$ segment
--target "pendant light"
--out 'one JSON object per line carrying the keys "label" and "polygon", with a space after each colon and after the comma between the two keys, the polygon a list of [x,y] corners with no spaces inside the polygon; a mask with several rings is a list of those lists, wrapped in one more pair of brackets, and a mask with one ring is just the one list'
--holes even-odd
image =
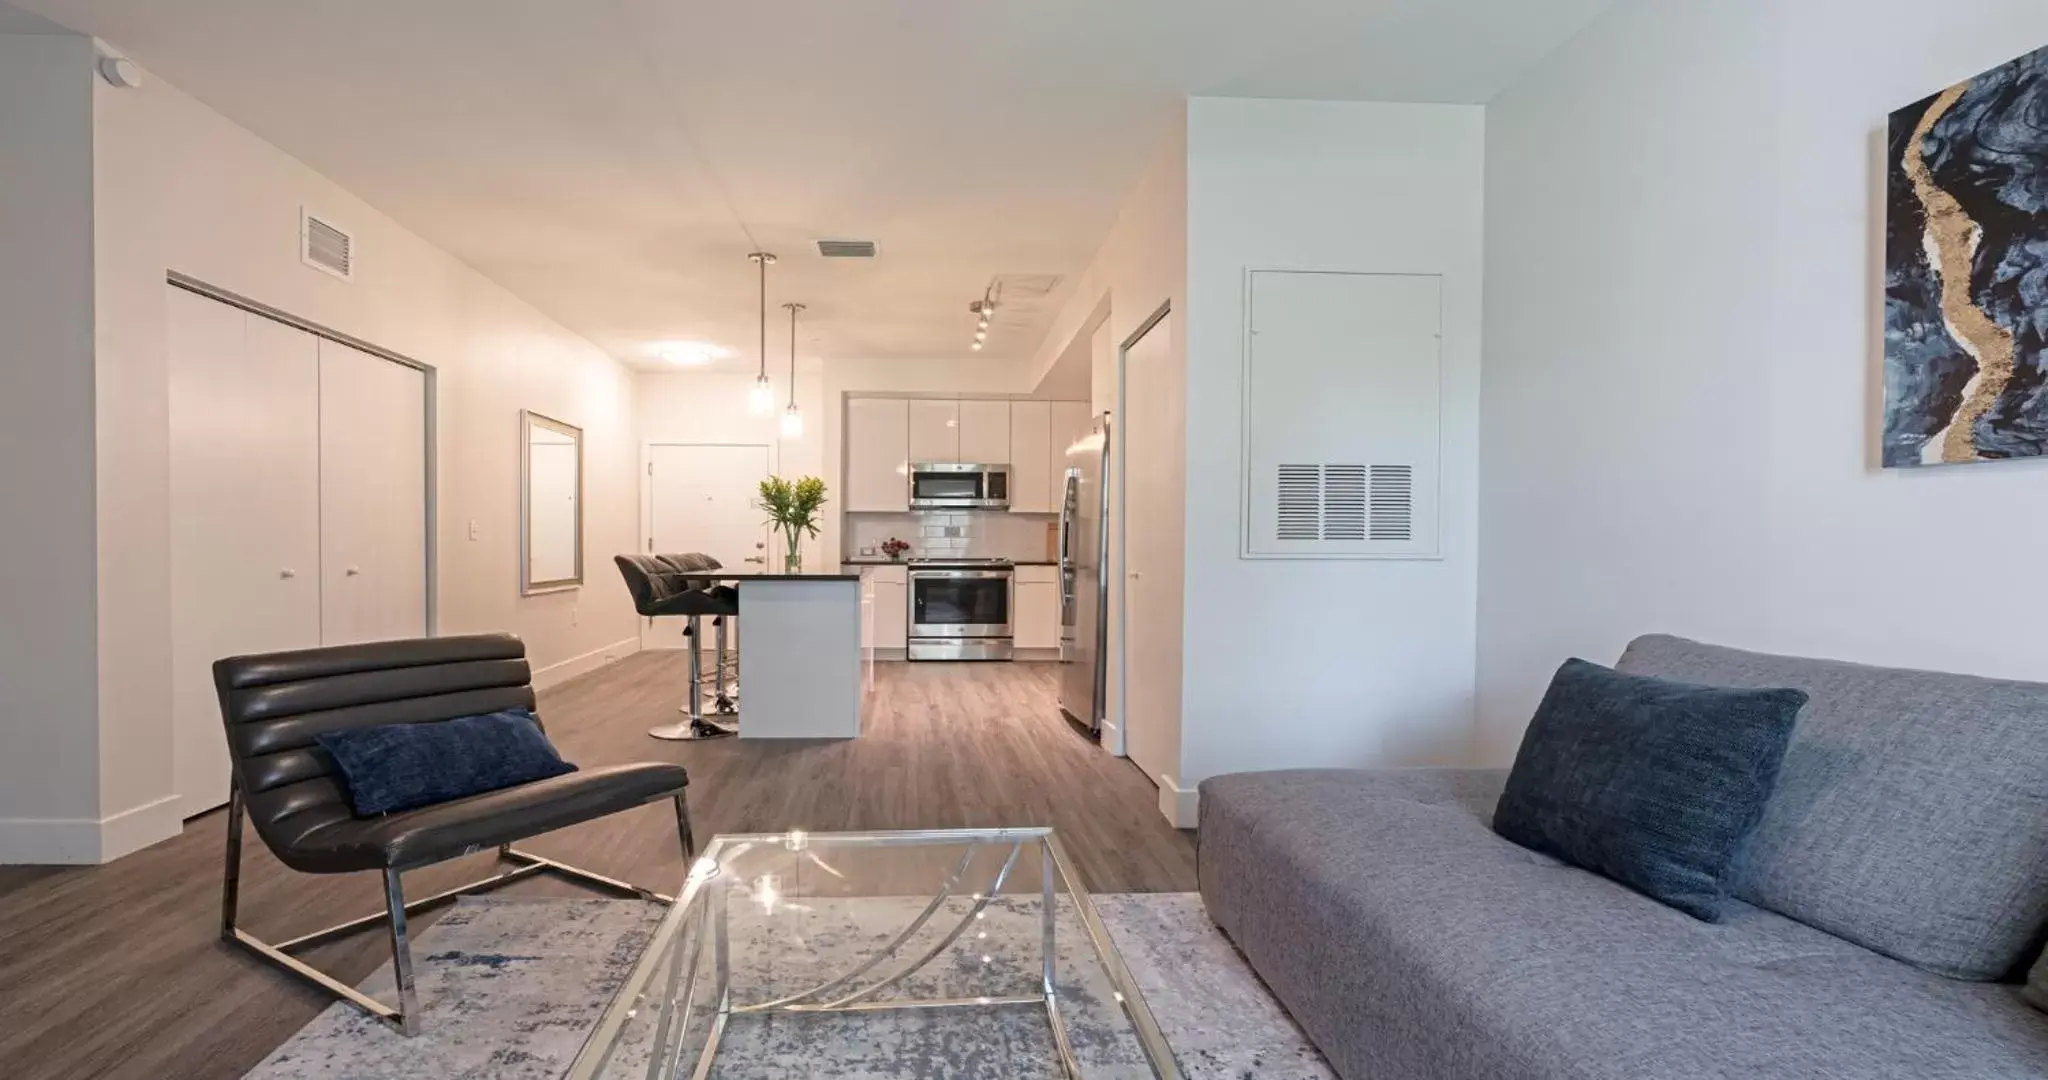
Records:
{"label": "pendant light", "polygon": [[773,409],[775,397],[771,380],[766,372],[765,291],[766,267],[776,262],[776,255],[762,251],[757,251],[749,254],[748,258],[759,266],[760,291],[759,296],[760,343],[759,348],[759,367],[757,379],[751,388],[749,396],[749,408],[754,415],[765,416]]}
{"label": "pendant light", "polygon": [[803,433],[803,419],[795,398],[795,384],[794,371],[796,356],[797,316],[807,305],[792,302],[781,305],[790,310],[790,343],[789,400],[780,420],[780,434],[785,439],[799,439]]}

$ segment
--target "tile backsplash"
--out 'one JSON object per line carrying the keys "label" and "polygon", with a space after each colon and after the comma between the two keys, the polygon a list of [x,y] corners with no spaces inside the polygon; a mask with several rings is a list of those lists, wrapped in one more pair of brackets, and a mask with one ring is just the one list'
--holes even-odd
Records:
{"label": "tile backsplash", "polygon": [[881,513],[850,513],[845,517],[846,558],[863,558],[862,549],[879,549],[880,544],[893,536],[912,545],[907,557],[1007,558],[1023,562],[1049,560],[1047,549],[1048,526],[1057,525],[1057,514],[1026,514],[980,510],[946,510],[895,514]]}

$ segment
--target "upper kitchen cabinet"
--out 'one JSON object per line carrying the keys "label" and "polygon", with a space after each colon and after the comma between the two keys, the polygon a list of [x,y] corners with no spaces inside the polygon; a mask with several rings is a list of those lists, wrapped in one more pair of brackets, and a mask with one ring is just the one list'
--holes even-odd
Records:
{"label": "upper kitchen cabinet", "polygon": [[963,400],[958,403],[959,461],[974,464],[1011,464],[1011,403],[1007,401]]}
{"label": "upper kitchen cabinet", "polygon": [[904,512],[908,510],[908,463],[915,458],[911,451],[910,402],[900,399],[874,399],[854,398],[847,401],[844,510],[856,512]]}
{"label": "upper kitchen cabinet", "polygon": [[907,426],[908,460],[917,463],[937,462],[946,463],[961,461],[961,402],[954,400],[909,400],[907,404]]}
{"label": "upper kitchen cabinet", "polygon": [[1052,479],[1051,426],[1052,403],[1043,401],[1017,401],[1010,404],[1010,449],[1004,460],[1011,465],[1010,486],[1010,510],[1016,513],[1053,513],[1058,511]]}

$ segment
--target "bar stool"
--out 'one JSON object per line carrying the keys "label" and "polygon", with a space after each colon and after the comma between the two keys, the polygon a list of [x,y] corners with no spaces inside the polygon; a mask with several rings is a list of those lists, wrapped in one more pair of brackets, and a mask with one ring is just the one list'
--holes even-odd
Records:
{"label": "bar stool", "polygon": [[737,616],[737,592],[708,578],[691,575],[720,568],[718,561],[702,555],[655,555],[621,554],[614,557],[640,615],[651,618],[681,617],[686,620],[685,636],[689,639],[690,700],[682,709],[690,717],[686,722],[649,729],[649,735],[658,739],[681,741],[727,737],[737,733],[736,725],[728,728],[707,720],[703,714],[701,640],[702,618],[713,617],[717,646],[715,661],[720,682],[718,696],[723,703],[730,700],[725,685],[726,619]]}

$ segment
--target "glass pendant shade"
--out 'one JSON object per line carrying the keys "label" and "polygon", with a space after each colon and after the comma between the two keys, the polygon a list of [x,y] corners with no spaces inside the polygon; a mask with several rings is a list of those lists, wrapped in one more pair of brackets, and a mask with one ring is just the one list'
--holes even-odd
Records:
{"label": "glass pendant shade", "polygon": [[780,435],[786,439],[796,439],[802,437],[804,426],[801,412],[793,402],[781,413],[780,426]]}
{"label": "glass pendant shade", "polygon": [[749,409],[754,415],[764,416],[770,413],[774,406],[775,397],[772,381],[764,374],[759,376],[750,389],[749,398]]}

